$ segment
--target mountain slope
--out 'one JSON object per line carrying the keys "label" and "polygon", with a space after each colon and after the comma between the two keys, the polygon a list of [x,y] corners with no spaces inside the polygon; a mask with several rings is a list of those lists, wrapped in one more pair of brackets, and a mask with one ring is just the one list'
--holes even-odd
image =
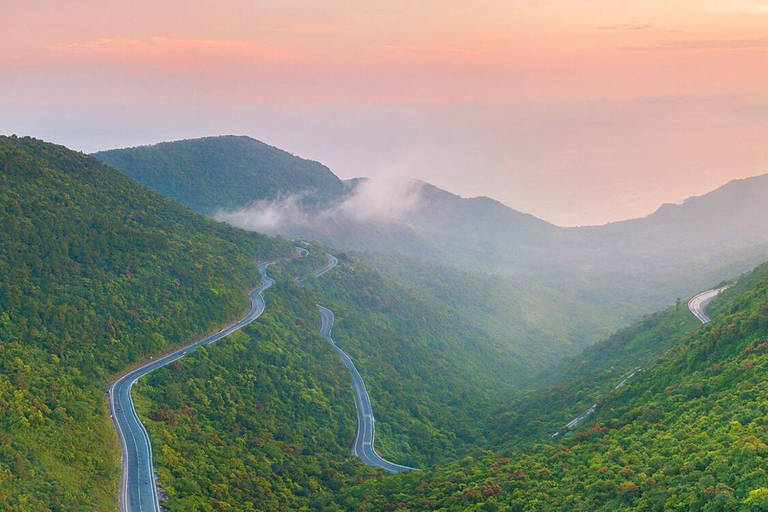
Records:
{"label": "mountain slope", "polygon": [[[760,220],[768,217],[768,176],[735,181],[711,193],[676,206],[666,205],[649,217],[596,227],[562,228],[514,210],[488,198],[465,199],[419,181],[394,189],[377,190],[365,180],[338,181],[324,166],[306,170],[315,180],[287,171],[289,166],[303,166],[305,161],[283,154],[290,163],[272,168],[259,152],[243,150],[236,156],[209,149],[211,139],[200,139],[97,154],[122,171],[206,214],[219,210],[219,218],[248,229],[318,240],[340,249],[407,254],[432,263],[500,274],[529,277],[594,306],[597,311],[614,319],[614,325],[620,325],[716,282],[754,267],[768,257],[768,227]],[[255,171],[248,173],[249,185],[244,187],[242,178],[219,171],[233,160],[247,161]],[[406,203],[407,208],[375,216],[357,207],[375,205]],[[278,193],[303,192],[314,198],[312,202],[279,199]],[[296,185],[276,189],[272,176],[278,171]],[[246,137],[237,144],[256,146],[262,144]],[[196,197],[204,195],[212,198],[202,208]]]}
{"label": "mountain slope", "polygon": [[360,261],[342,254],[336,267],[321,277],[308,279],[298,288],[293,276],[302,276],[325,263],[325,255],[314,246],[307,257],[271,266],[270,274],[277,282],[265,296],[267,308],[261,319],[212,348],[198,351],[156,372],[137,388],[136,402],[151,435],[161,484],[170,497],[164,504],[170,510],[190,510],[212,503],[221,508],[267,510],[281,508],[334,509],[340,490],[369,479],[383,477],[382,471],[366,467],[350,456],[348,444],[354,437],[353,395],[347,371],[326,340],[319,335],[318,302],[334,306],[337,317],[333,338],[353,359],[364,378],[376,416],[376,445],[387,458],[425,468],[450,460],[486,444],[480,419],[486,416],[494,395],[507,395],[519,382],[515,373],[528,371],[517,355],[487,342],[484,334],[457,317],[449,306],[420,296]]}
{"label": "mountain slope", "polygon": [[221,208],[237,208],[257,199],[272,199],[281,194],[312,193],[312,200],[325,200],[342,195],[345,186],[328,168],[316,162],[299,158],[279,149],[247,137],[222,136],[99,152],[95,157],[120,170],[127,175],[201,213],[211,215]]}
{"label": "mountain slope", "polygon": [[131,363],[210,330],[239,314],[247,305],[247,291],[257,278],[255,260],[291,253],[292,248],[282,241],[226,227],[200,216],[155,193],[92,158],[57,146],[28,138],[0,137],[0,420],[0,501],[9,510],[113,510],[119,469],[119,448],[107,414],[104,392],[108,378]]}
{"label": "mountain slope", "polygon": [[[645,368],[619,388],[615,376],[595,375],[590,403],[598,403],[597,412],[578,429],[561,440],[549,438],[550,429],[534,429],[493,453],[486,452],[430,471],[396,476],[398,482],[369,481],[359,487],[350,489],[345,503],[368,509],[407,508],[413,510],[670,510],[766,510],[768,491],[765,458],[768,454],[767,393],[768,349],[768,266],[764,265],[737,287],[738,294],[718,298],[720,314],[688,335],[676,335],[680,341],[660,361]],[[551,404],[531,403],[540,412],[539,422],[555,425],[563,413]],[[551,393],[578,393],[578,378],[567,377]],[[652,329],[663,328],[675,332],[676,313],[672,311]],[[647,331],[639,328],[625,339],[624,346],[631,347],[633,338],[647,337]],[[542,401],[541,394],[525,399]]]}
{"label": "mountain slope", "polygon": [[378,269],[386,269],[388,277],[427,300],[444,304],[450,308],[451,314],[467,325],[486,334],[488,342],[513,355],[520,363],[520,368],[504,378],[522,384],[549,365],[567,356],[575,354],[609,334],[616,320],[598,313],[591,305],[537,282],[531,278],[502,276],[470,271],[457,271],[450,267],[433,265],[414,258],[384,254],[355,254],[358,258]]}
{"label": "mountain slope", "polygon": [[139,382],[134,393],[138,410],[150,433],[159,483],[167,497],[162,506],[169,511],[209,510],[323,510],[342,486],[354,485],[356,479],[370,476],[371,471],[354,459],[348,449],[348,443],[354,437],[356,416],[346,369],[324,339],[318,336],[317,307],[273,265],[269,274],[278,280],[265,296],[267,306],[261,318],[241,331],[193,353]]}
{"label": "mountain slope", "polygon": [[[198,216],[89,157],[32,139],[0,138],[0,203],[3,226],[0,250],[0,351],[0,424],[3,434],[0,445],[0,498],[9,510],[114,510],[120,454],[103,399],[107,380],[130,364],[220,326],[247,307],[247,291],[257,278],[255,260],[292,253],[293,247],[283,241],[234,229]],[[377,446],[394,459],[425,466],[457,456],[485,443],[485,433],[474,421],[489,409],[493,394],[513,390],[531,369],[542,365],[533,341],[511,352],[499,332],[491,343],[486,331],[455,314],[460,305],[418,291],[387,276],[386,264],[378,270],[352,257],[343,257],[340,267],[298,289],[287,269],[305,274],[318,250],[313,247],[309,257],[273,269],[279,283],[266,295],[267,313],[241,335],[191,355],[137,384],[136,406],[150,431],[162,487],[171,497],[167,505],[180,511],[220,502],[260,508],[298,508],[333,502],[338,486],[378,475],[350,457],[346,445],[354,431],[354,410],[345,368],[317,330],[317,301],[331,305],[339,316],[334,335],[364,373],[378,418]],[[522,331],[536,339],[550,341],[528,325]],[[459,279],[449,287],[456,290],[466,281]]]}

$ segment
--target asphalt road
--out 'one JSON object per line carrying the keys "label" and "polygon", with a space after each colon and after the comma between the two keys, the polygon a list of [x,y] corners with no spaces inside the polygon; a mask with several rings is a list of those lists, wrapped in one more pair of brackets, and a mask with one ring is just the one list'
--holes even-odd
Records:
{"label": "asphalt road", "polygon": [[181,358],[203,345],[208,345],[220,339],[252,322],[261,315],[265,308],[265,303],[261,294],[275,282],[265,274],[268,263],[261,263],[258,268],[262,278],[262,284],[250,293],[251,309],[243,318],[215,334],[179,349],[167,355],[142,365],[115,381],[108,390],[108,401],[110,405],[110,412],[122,446],[122,462],[119,501],[121,512],[160,512],[153,466],[151,446],[147,432],[137,415],[131,399],[131,388],[137,380],[153,371]]}
{"label": "asphalt road", "polygon": [[[302,286],[307,278],[310,276],[319,277],[327,272],[337,265],[338,261],[333,255],[326,253],[327,258],[328,260],[325,266],[324,266],[312,273],[308,276],[296,280],[298,285]],[[300,251],[300,257],[309,253],[305,250],[297,247]],[[302,250],[306,252],[301,253]]]}
{"label": "asphalt road", "polygon": [[355,366],[347,354],[336,345],[331,336],[334,319],[333,311],[319,305],[321,317],[321,325],[320,332],[333,346],[352,376],[352,384],[358,419],[356,436],[352,446],[352,454],[361,459],[365,464],[378,467],[391,472],[399,472],[416,469],[392,463],[379,456],[374,449],[375,421],[369,397],[363,380]]}
{"label": "asphalt road", "polygon": [[706,313],[706,307],[714,298],[717,295],[727,287],[721,287],[723,288],[714,289],[703,292],[697,295],[690,300],[688,304],[689,310],[704,324],[708,323],[710,320]]}

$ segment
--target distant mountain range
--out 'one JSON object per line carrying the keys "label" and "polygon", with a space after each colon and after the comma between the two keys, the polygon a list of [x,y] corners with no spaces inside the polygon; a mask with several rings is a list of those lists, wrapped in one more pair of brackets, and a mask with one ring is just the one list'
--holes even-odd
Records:
{"label": "distant mountain range", "polygon": [[[354,401],[347,370],[319,332],[318,302],[335,311],[334,338],[354,359],[376,408],[377,448],[398,462],[423,466],[458,457],[485,442],[485,431],[474,424],[490,407],[547,366],[607,333],[611,324],[590,305],[521,279],[478,276],[390,255],[362,258],[339,253],[339,265],[321,279],[308,279],[300,289],[294,280],[325,263],[325,248],[309,243],[310,255],[269,267],[276,284],[267,294],[267,309],[257,322],[146,377],[133,388],[137,409],[149,432],[155,455],[155,466],[168,510],[200,510],[215,497],[259,510],[328,508],[309,504],[373,473],[350,456],[347,445],[355,430]],[[105,391],[108,382],[127,367],[219,329],[241,313],[257,277],[256,260],[281,260],[295,253],[295,242],[244,231],[199,215],[87,155],[32,138],[0,137],[0,412],[0,501],[9,510],[82,510],[114,510],[121,450],[109,419]],[[258,480],[220,488],[209,484],[239,474],[244,460],[263,473]],[[314,208],[309,197],[301,208]]]}
{"label": "distant mountain range", "polygon": [[[377,253],[338,254],[339,266],[299,287],[294,279],[324,263],[326,247],[305,242],[310,254],[269,267],[275,282],[260,320],[211,347],[204,347],[135,384],[133,396],[151,439],[165,509],[338,510],[765,510],[768,504],[765,473],[768,351],[768,263],[738,278],[707,308],[713,322],[702,327],[682,301],[598,342],[618,313],[633,314],[660,298],[762,257],[766,177],[735,182],[678,206],[666,206],[647,218],[590,228],[559,228],[485,198],[464,199],[418,181],[378,185],[366,180],[340,181],[326,169],[242,137],[185,141],[209,162],[192,157],[163,180],[161,163],[154,174],[160,183],[182,180],[209,214],[241,224],[316,235]],[[200,216],[88,156],[31,138],[0,137],[0,501],[10,510],[115,510],[121,453],[108,418],[105,384],[121,370],[207,332],[215,332],[243,309],[246,291],[254,284],[256,260],[287,258],[299,242],[245,232]],[[356,426],[348,372],[318,331],[318,302],[335,310],[334,337],[363,372],[376,414],[377,447],[395,460],[425,469],[390,477],[359,463],[347,450]],[[205,148],[223,143],[230,153],[243,144],[282,163],[278,170],[217,169],[219,153]],[[194,180],[184,178],[188,162],[197,162]],[[227,181],[237,173],[248,185],[230,186]],[[534,379],[532,374],[559,359],[560,363]],[[390,253],[417,254],[429,262]]]}
{"label": "distant mountain range", "polygon": [[687,200],[682,205],[665,205],[648,217],[593,227],[563,228],[515,210],[487,197],[466,199],[422,182],[379,185],[366,179],[341,181],[325,166],[295,156],[248,137],[221,136],[101,152],[93,155],[124,173],[202,213],[249,229],[298,238],[317,239],[329,245],[348,250],[403,253],[434,263],[536,279],[602,307],[621,317],[631,318],[751,268],[768,257],[768,175],[731,182],[709,194]]}

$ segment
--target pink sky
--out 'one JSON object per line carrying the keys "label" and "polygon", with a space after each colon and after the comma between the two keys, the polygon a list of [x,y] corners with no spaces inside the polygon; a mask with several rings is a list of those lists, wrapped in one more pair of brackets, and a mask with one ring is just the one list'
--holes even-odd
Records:
{"label": "pink sky", "polygon": [[414,176],[465,196],[486,195],[560,225],[594,224],[648,214],[660,205],[712,190],[730,179],[768,173],[768,0],[656,0],[420,1],[256,1],[116,2],[31,0],[7,3],[2,1],[0,63],[0,133],[29,134],[85,151],[224,133],[245,134],[330,166],[341,177],[389,174]]}

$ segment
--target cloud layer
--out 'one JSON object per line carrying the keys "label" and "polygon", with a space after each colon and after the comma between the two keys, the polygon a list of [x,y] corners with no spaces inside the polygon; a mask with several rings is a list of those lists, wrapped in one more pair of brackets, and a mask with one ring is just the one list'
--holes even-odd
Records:
{"label": "cloud layer", "polygon": [[324,232],[332,225],[355,223],[388,223],[404,220],[407,216],[417,212],[423,203],[422,188],[424,183],[414,180],[396,177],[379,177],[379,178],[359,180],[353,185],[349,193],[339,202],[321,207],[308,206],[307,196],[300,194],[285,195],[269,201],[256,201],[241,209],[233,211],[220,211],[215,214],[215,219],[248,230],[271,234],[290,234],[309,229],[316,232]]}

